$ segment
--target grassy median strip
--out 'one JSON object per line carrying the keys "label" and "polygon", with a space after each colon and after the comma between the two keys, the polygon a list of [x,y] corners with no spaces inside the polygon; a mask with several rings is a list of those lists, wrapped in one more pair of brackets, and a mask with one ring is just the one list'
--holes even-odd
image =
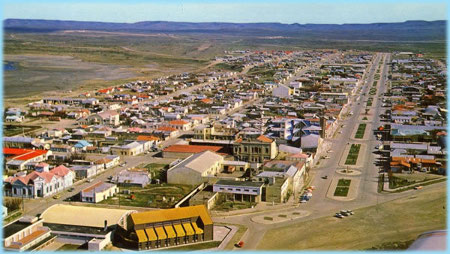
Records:
{"label": "grassy median strip", "polygon": [[351,181],[350,179],[339,179],[337,186],[334,193],[334,196],[339,196],[346,197],[348,193],[349,189],[349,188]]}
{"label": "grassy median strip", "polygon": [[346,197],[348,193],[349,189],[348,187],[336,187],[334,194],[334,196],[337,196]]}
{"label": "grassy median strip", "polygon": [[347,165],[355,165],[357,161],[360,148],[361,145],[359,144],[352,144],[345,163]]}
{"label": "grassy median strip", "polygon": [[360,139],[362,139],[364,136],[365,131],[366,127],[366,124],[364,123],[360,124],[359,125],[357,131],[355,135],[355,138]]}

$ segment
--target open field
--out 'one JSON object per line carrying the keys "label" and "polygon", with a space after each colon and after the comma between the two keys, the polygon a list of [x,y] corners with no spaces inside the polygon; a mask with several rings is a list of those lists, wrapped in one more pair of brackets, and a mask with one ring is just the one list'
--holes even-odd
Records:
{"label": "open field", "polygon": [[394,245],[386,243],[410,241],[416,239],[419,234],[431,230],[444,229],[446,225],[446,205],[446,189],[425,189],[412,196],[395,200],[377,205],[355,210],[355,215],[341,220],[330,216],[290,225],[285,227],[269,230],[256,248],[261,250],[362,250],[376,247],[380,248],[383,244],[389,248]]}
{"label": "open field", "polygon": [[88,80],[109,81],[129,78],[136,75],[133,71],[123,66],[107,64],[101,64],[85,62],[70,56],[44,55],[5,55],[5,60],[16,63],[18,69],[4,72],[5,91],[4,96],[10,98],[14,98],[21,97],[25,94],[34,95],[44,92],[54,91],[69,90],[76,88],[80,84]]}

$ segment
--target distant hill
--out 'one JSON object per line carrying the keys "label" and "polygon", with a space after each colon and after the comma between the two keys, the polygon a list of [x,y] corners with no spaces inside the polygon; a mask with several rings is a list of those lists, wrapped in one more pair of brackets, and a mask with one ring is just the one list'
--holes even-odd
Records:
{"label": "distant hill", "polygon": [[211,33],[234,34],[244,36],[286,36],[309,39],[352,40],[374,40],[397,41],[421,41],[442,40],[446,40],[446,20],[430,21],[410,21],[395,23],[350,24],[336,25],[338,24],[306,24],[258,23],[233,23],[211,22],[199,23],[183,22],[149,21],[130,23],[89,22],[79,21],[41,20],[23,19],[5,19],[4,24],[5,32],[49,32],[65,30],[88,30],[107,31],[149,33]]}

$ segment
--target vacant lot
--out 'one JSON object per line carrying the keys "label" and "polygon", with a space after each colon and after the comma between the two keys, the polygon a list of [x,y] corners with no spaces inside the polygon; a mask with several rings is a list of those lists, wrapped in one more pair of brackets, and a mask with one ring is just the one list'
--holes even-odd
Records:
{"label": "vacant lot", "polygon": [[[446,228],[446,211],[443,207],[446,201],[446,188],[437,189],[424,190],[412,196],[361,209],[355,210],[355,215],[341,220],[330,216],[290,225],[285,227],[269,230],[257,246],[258,250],[364,250],[390,242],[402,242],[416,239],[419,234],[427,231]],[[388,248],[393,248],[391,244],[387,244]]]}

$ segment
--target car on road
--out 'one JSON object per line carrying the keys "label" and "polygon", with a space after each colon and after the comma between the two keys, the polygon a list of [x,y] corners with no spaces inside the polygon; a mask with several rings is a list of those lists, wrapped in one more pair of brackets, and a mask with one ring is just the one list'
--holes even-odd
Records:
{"label": "car on road", "polygon": [[414,187],[414,190],[419,190],[423,188],[423,186],[418,186]]}
{"label": "car on road", "polygon": [[244,246],[244,242],[243,241],[239,241],[239,242],[235,244],[236,247],[241,248]]}
{"label": "car on road", "polygon": [[326,175],[321,177],[323,178],[321,179],[328,179],[328,176]]}
{"label": "car on road", "polygon": [[53,199],[59,199],[61,197],[58,193],[57,195],[55,195],[54,194]]}
{"label": "car on road", "polygon": [[94,179],[87,179],[86,182],[91,183],[93,180]]}
{"label": "car on road", "polygon": [[75,190],[76,189],[72,187],[68,189],[68,192],[71,192]]}

